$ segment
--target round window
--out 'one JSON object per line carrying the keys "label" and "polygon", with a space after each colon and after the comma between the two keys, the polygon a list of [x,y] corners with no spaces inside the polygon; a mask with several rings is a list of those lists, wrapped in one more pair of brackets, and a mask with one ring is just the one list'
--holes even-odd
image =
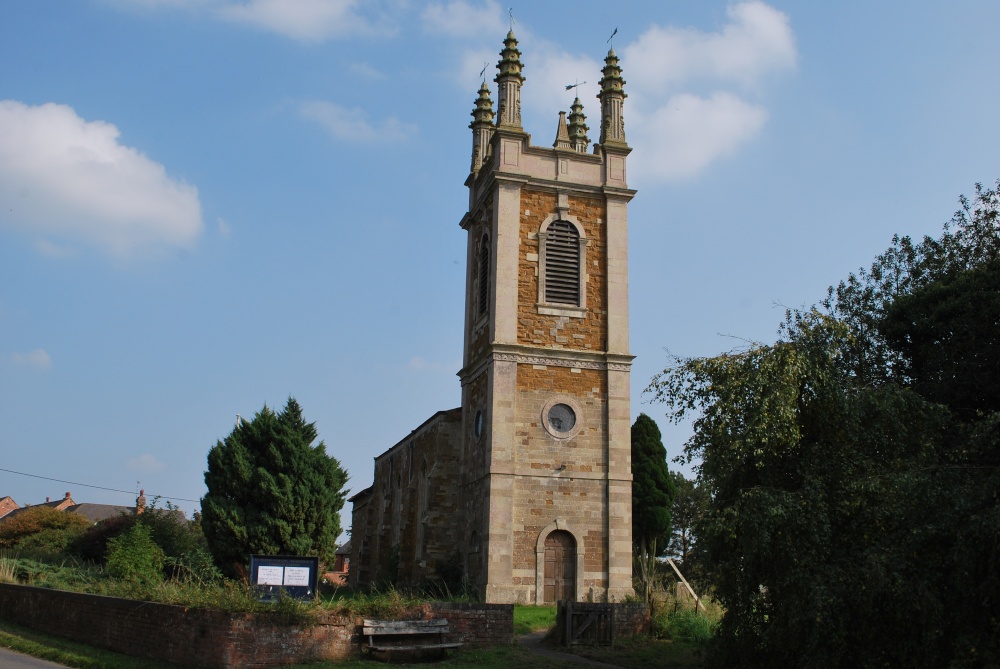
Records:
{"label": "round window", "polygon": [[549,425],[552,430],[558,433],[568,433],[576,426],[576,415],[573,409],[567,404],[559,403],[554,405],[548,410],[547,420]]}
{"label": "round window", "polygon": [[474,421],[474,435],[477,439],[481,437],[483,432],[484,423],[484,419],[483,414],[481,410],[477,410]]}

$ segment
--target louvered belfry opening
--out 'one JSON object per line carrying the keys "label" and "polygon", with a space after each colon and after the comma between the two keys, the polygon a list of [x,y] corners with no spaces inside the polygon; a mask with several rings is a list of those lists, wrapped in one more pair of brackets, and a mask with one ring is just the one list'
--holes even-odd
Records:
{"label": "louvered belfry opening", "polygon": [[562,220],[556,220],[547,227],[545,242],[545,279],[544,296],[545,302],[580,306],[580,259],[579,234],[572,223]]}
{"label": "louvered belfry opening", "polygon": [[479,253],[478,282],[478,314],[483,317],[488,311],[489,287],[490,265],[490,252],[489,239],[485,234],[481,240]]}

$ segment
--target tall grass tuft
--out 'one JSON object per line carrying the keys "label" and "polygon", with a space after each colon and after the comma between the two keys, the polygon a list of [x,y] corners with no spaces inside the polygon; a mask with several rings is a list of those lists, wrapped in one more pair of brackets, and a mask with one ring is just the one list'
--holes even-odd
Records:
{"label": "tall grass tuft", "polygon": [[17,557],[15,553],[4,550],[0,550],[0,583],[18,583],[16,572],[17,570]]}
{"label": "tall grass tuft", "polygon": [[672,595],[668,595],[661,600],[655,603],[652,618],[652,631],[655,638],[668,639],[704,646],[710,642],[717,628],[723,612],[721,608],[711,599],[702,600],[707,610],[696,610],[693,600]]}

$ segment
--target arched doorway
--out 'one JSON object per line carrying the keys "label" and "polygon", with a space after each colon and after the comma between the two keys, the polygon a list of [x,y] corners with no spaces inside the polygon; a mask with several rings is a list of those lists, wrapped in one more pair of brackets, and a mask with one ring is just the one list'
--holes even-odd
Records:
{"label": "arched doorway", "polygon": [[555,530],[546,537],[544,545],[544,603],[554,603],[565,599],[576,600],[576,543],[572,534],[563,530]]}

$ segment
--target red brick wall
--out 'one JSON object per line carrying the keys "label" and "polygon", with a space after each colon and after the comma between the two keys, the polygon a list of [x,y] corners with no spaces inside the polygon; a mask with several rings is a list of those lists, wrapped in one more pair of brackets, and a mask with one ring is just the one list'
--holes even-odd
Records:
{"label": "red brick wall", "polygon": [[[649,633],[651,626],[651,614],[649,605],[638,603],[593,603],[571,602],[573,612],[587,614],[609,614],[614,626],[613,636],[616,640]],[[566,644],[566,602],[561,602],[557,610],[556,637],[557,643]],[[598,622],[589,626],[579,640],[584,642],[600,640],[608,631],[602,622]]]}
{"label": "red brick wall", "polygon": [[[0,619],[79,642],[125,654],[188,666],[226,669],[240,667],[267,667],[324,660],[340,660],[360,652],[359,619],[329,614],[317,614],[314,624],[306,626],[283,625],[267,614],[239,614],[8,584],[0,584]],[[475,647],[510,643],[513,639],[513,606],[507,605],[430,603],[399,617],[406,619],[447,619],[452,632],[448,638]]]}

